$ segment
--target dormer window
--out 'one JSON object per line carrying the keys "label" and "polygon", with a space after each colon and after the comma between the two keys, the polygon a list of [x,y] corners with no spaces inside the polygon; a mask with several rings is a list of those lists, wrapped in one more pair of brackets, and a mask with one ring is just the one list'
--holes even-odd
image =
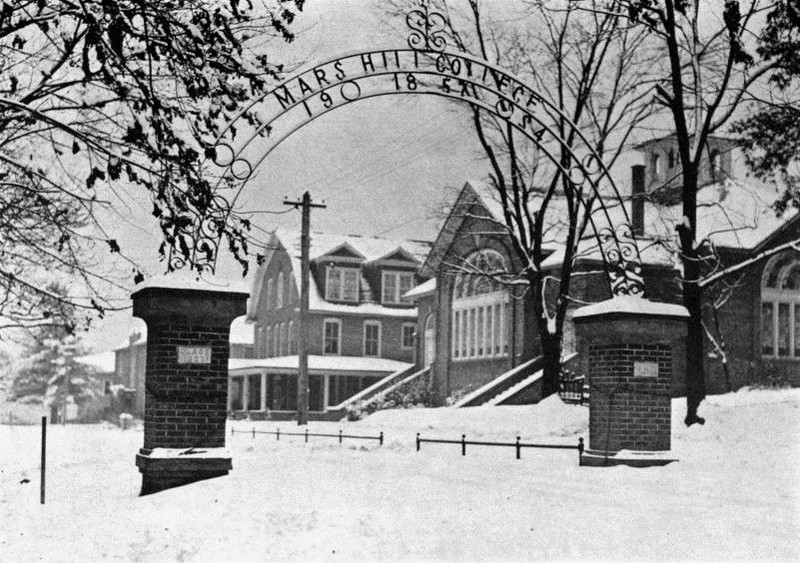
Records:
{"label": "dormer window", "polygon": [[355,268],[345,268],[333,266],[329,266],[326,271],[326,299],[330,301],[340,301],[357,302],[359,291],[359,269]]}
{"label": "dormer window", "polygon": [[412,272],[384,271],[382,274],[382,303],[387,304],[404,304],[411,301],[403,297],[405,293],[412,289],[414,282],[414,276]]}

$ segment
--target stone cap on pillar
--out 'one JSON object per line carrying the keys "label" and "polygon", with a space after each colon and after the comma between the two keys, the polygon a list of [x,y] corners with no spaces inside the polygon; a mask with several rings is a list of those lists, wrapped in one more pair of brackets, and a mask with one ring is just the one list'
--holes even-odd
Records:
{"label": "stone cap on pillar", "polygon": [[689,318],[688,310],[682,305],[666,303],[654,302],[641,297],[627,295],[623,295],[579,308],[573,313],[573,322],[603,319],[631,318],[652,319],[665,319],[684,320]]}
{"label": "stone cap on pillar", "polygon": [[183,275],[177,275],[160,278],[153,278],[136,285],[131,295],[133,302],[133,316],[146,320],[153,319],[178,319],[184,321],[201,321],[228,324],[234,319],[246,313],[246,305],[249,294],[244,283],[200,279]]}

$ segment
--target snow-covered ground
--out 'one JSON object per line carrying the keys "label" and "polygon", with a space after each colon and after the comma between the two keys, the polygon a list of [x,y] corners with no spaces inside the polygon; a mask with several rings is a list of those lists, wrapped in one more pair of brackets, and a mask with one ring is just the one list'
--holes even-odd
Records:
{"label": "snow-covered ground", "polygon": [[[301,438],[235,434],[227,439],[235,464],[231,475],[141,498],[137,497],[140,479],[133,457],[142,443],[142,430],[124,431],[109,425],[48,427],[47,505],[39,505],[39,427],[0,426],[0,561],[94,561],[103,559],[144,561],[383,560],[676,559],[799,559],[800,441],[800,390],[748,391],[708,398],[701,409],[708,421],[704,427],[683,428],[683,401],[674,401],[673,449],[681,461],[662,468],[579,468],[575,451],[525,450],[517,461],[512,448],[470,448],[463,458],[459,446],[426,444],[416,453],[413,436],[459,438],[512,441],[519,434],[523,439],[575,444],[578,436],[587,437],[587,408],[564,405],[554,397],[537,406],[383,411],[357,423],[311,423],[310,432],[385,433],[385,444],[316,438],[305,444]],[[294,424],[239,421],[234,428],[298,431]]]}

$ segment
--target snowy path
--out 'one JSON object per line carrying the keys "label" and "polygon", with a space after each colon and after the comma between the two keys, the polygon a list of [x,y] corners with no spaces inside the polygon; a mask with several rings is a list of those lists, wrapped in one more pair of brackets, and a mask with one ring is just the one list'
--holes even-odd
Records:
{"label": "snowy path", "polygon": [[[48,505],[38,505],[38,427],[0,427],[0,561],[68,561],[104,559],[126,561],[398,560],[526,560],[539,558],[628,559],[799,559],[798,510],[800,475],[794,465],[800,457],[800,391],[746,392],[709,399],[702,410],[709,419],[705,427],[686,429],[679,424],[682,405],[676,401],[674,448],[681,461],[663,468],[581,468],[573,451],[523,450],[522,460],[515,460],[513,448],[472,448],[462,458],[458,446],[423,445],[422,452],[414,452],[414,434],[455,438],[465,431],[471,438],[513,440],[514,435],[570,443],[586,433],[587,409],[548,401],[538,407],[501,407],[382,412],[358,423],[315,423],[311,430],[371,434],[384,430],[386,445],[318,439],[304,445],[303,440],[237,434],[229,438],[235,469],[225,477],[138,499],[140,478],[132,459],[142,440],[141,432],[94,426],[49,427]],[[240,422],[236,427],[274,429],[277,424]],[[283,430],[297,430],[290,422],[280,424]]]}

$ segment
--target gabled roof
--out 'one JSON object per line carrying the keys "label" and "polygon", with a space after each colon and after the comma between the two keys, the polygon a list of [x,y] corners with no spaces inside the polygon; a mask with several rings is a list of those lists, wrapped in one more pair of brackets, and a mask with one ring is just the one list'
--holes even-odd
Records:
{"label": "gabled roof", "polygon": [[[399,253],[411,263],[420,264],[424,261],[430,249],[430,243],[425,241],[393,239],[355,235],[341,235],[325,233],[312,233],[310,239],[310,258],[312,262],[325,259],[338,250],[347,249],[363,257],[365,263],[378,262]],[[276,229],[270,238],[265,261],[256,273],[248,309],[248,318],[254,320],[256,316],[266,269],[278,251],[285,249],[290,259],[293,283],[299,284],[301,271],[300,256],[300,234],[296,231]],[[353,305],[327,302],[323,297],[323,290],[317,287],[314,277],[310,277],[309,310],[313,312],[328,312],[338,314],[357,314],[406,318],[416,318],[416,308],[386,307],[376,303],[361,303]]]}
{"label": "gabled roof", "polygon": [[350,258],[357,259],[360,261],[365,259],[364,255],[359,252],[348,242],[343,242],[342,244],[318,257],[321,258]]}

